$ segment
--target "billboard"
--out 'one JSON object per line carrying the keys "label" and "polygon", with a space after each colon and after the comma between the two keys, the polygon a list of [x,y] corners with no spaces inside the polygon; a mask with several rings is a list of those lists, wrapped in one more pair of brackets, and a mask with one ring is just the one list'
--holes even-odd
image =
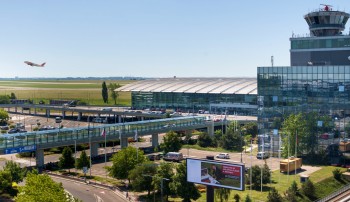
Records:
{"label": "billboard", "polygon": [[31,152],[36,150],[36,145],[31,145],[29,146],[24,146],[12,148],[6,148],[5,150],[5,154],[21,153],[22,152]]}
{"label": "billboard", "polygon": [[232,189],[240,190],[244,190],[245,187],[244,184],[245,169],[243,164],[235,164],[230,162],[218,161],[213,161],[202,159],[196,159],[186,158],[187,168],[187,181],[200,184]]}

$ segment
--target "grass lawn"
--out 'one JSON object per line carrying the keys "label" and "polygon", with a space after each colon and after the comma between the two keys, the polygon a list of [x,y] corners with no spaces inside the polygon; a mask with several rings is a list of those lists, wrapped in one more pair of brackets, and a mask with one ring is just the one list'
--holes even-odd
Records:
{"label": "grass lawn", "polygon": [[[270,184],[263,186],[263,191],[258,190],[254,190],[250,191],[250,186],[246,184],[245,191],[240,191],[232,190],[230,194],[229,201],[234,201],[232,197],[236,194],[240,195],[241,199],[245,199],[247,195],[251,194],[251,198],[255,201],[266,201],[269,190],[271,186],[275,187],[281,195],[285,192],[294,180],[297,182],[299,190],[301,187],[300,178],[298,174],[296,176],[293,174],[289,175],[281,173],[278,171],[274,171],[272,174],[272,179]],[[332,172],[337,167],[329,166],[324,166],[319,170],[311,174],[310,177],[316,188],[316,197],[323,197],[329,194],[343,186],[345,182],[339,182],[334,180]],[[201,198],[196,201],[205,202],[206,200],[206,194],[207,193],[203,192]],[[172,199],[169,201],[182,201],[177,199]],[[347,169],[339,168],[343,171]]]}
{"label": "grass lawn", "polygon": [[[110,98],[109,100],[109,104],[104,104],[102,98],[101,92],[103,80],[61,80],[18,80],[0,81],[0,95],[10,95],[13,91],[18,99],[30,99],[37,103],[41,100],[44,100],[48,104],[50,99],[74,100],[78,100],[83,101],[91,105],[113,105],[114,101]],[[131,92],[120,92],[117,101],[117,105],[130,106],[131,104]],[[117,83],[123,86],[124,85],[129,83],[136,82],[133,80],[106,80],[107,87],[109,83]]]}

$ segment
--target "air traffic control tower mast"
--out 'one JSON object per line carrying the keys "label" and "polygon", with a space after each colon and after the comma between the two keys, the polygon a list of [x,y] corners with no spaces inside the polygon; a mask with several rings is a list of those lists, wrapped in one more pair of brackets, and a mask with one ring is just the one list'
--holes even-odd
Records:
{"label": "air traffic control tower mast", "polygon": [[328,5],[321,5],[324,7],[318,10],[308,13],[304,17],[309,27],[310,35],[306,37],[299,37],[293,36],[290,39],[291,43],[291,47],[290,51],[291,55],[291,66],[298,66],[343,65],[350,65],[350,38],[349,34],[343,34],[347,22],[349,18],[349,13],[338,11],[333,11],[332,6]]}

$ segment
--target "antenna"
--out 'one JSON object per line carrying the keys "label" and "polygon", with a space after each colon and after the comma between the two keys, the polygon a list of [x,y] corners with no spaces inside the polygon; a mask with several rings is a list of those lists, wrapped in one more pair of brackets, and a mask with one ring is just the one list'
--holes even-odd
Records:
{"label": "antenna", "polygon": [[273,68],[274,64],[274,56],[271,56],[271,65]]}

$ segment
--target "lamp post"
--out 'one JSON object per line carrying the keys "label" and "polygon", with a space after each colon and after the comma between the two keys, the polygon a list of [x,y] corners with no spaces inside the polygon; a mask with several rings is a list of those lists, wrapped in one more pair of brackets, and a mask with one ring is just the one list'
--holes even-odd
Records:
{"label": "lamp post", "polygon": [[[144,174],[141,176],[150,177],[153,181],[153,176]],[[155,198],[155,190],[153,188],[153,197],[154,195],[153,199],[154,197],[154,202],[156,201]]]}
{"label": "lamp post", "polygon": [[[75,164],[77,159],[76,157],[76,153],[77,155],[76,150],[76,140],[74,140],[75,150],[75,154],[74,156],[75,160]],[[77,168],[75,168],[76,173],[77,172]]]}
{"label": "lamp post", "polygon": [[88,115],[88,121],[87,119],[88,123],[88,136],[89,140],[90,154],[90,170],[89,168],[90,172],[89,170],[90,176],[91,178],[92,163],[92,150],[91,146],[92,146],[91,142],[90,131],[90,115]]}
{"label": "lamp post", "polygon": [[161,181],[161,202],[163,202],[163,181],[165,180],[169,181],[170,180],[166,178],[162,178]]}

